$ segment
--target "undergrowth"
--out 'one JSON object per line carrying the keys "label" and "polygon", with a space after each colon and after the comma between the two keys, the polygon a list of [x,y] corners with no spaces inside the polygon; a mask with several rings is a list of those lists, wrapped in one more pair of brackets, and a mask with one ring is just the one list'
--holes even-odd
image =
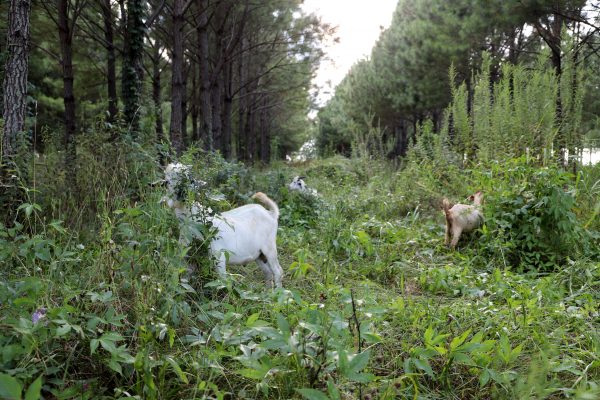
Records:
{"label": "undergrowth", "polygon": [[[60,196],[61,176],[53,173],[57,160],[38,160],[36,193],[19,206],[16,218],[0,227],[0,398],[248,398],[364,399],[565,398],[591,399],[600,396],[600,337],[598,333],[600,296],[599,221],[591,217],[597,205],[599,166],[583,167],[577,175],[530,165],[526,159],[513,159],[510,165],[438,166],[425,160],[398,170],[384,161],[335,158],[292,166],[280,164],[269,170],[254,170],[197,150],[188,152],[181,160],[193,164],[195,177],[206,182],[201,199],[217,211],[245,204],[255,191],[261,190],[278,202],[281,211],[278,241],[280,261],[285,271],[284,290],[265,289],[256,266],[228,267],[229,279],[217,280],[202,242],[184,248],[179,242],[179,224],[170,210],[160,204],[163,189],[147,186],[161,174],[149,155],[122,152],[107,159],[89,157],[78,181],[88,192],[77,204]],[[484,228],[464,237],[456,252],[443,247],[444,221],[438,206],[442,196],[459,201],[477,189],[486,193]],[[287,185],[295,175],[305,175],[308,186],[317,189],[318,195],[288,192]],[[192,274],[187,271],[191,262],[197,267]]]}

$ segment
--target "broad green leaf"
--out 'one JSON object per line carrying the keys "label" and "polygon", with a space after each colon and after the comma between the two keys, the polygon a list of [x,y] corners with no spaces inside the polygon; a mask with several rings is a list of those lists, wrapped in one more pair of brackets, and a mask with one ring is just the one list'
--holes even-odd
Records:
{"label": "broad green leaf", "polygon": [[90,342],[90,354],[92,354],[93,355],[97,349],[99,345],[99,340],[97,339],[92,339]]}
{"label": "broad green leaf", "polygon": [[480,375],[479,379],[479,383],[480,387],[482,387],[486,385],[489,381],[490,380],[490,376],[489,372],[487,368],[485,368]]}
{"label": "broad green leaf", "polygon": [[453,339],[450,344],[450,351],[452,351],[456,349],[456,348],[464,343],[466,339],[469,335],[471,331],[469,328],[467,331],[466,331],[461,335]]}
{"label": "broad green leaf", "polygon": [[414,358],[413,361],[416,367],[421,370],[427,373],[430,377],[434,378],[434,373],[431,366],[427,360],[418,359]]}
{"label": "broad green leaf", "polygon": [[72,328],[69,324],[65,324],[56,329],[56,336],[63,336],[67,334]]}
{"label": "broad green leaf", "polygon": [[257,380],[262,380],[266,374],[261,371],[255,369],[245,368],[246,369],[239,370],[236,372],[243,376],[250,379]]}
{"label": "broad green leaf", "polygon": [[166,359],[171,366],[178,377],[183,383],[188,384],[189,382],[185,374],[182,370],[178,363],[171,357],[167,356]]}
{"label": "broad green leaf", "polygon": [[40,399],[42,383],[42,375],[40,375],[28,388],[25,394],[25,400],[38,400]]}
{"label": "broad green leaf", "polygon": [[108,363],[107,365],[114,371],[118,373],[120,375],[122,375],[122,369],[120,364],[115,360],[113,360],[111,359]]}
{"label": "broad green leaf", "polygon": [[22,387],[18,380],[10,375],[4,374],[0,374],[0,398],[8,400],[20,400],[21,398]]}
{"label": "broad green leaf", "polygon": [[257,321],[260,315],[260,313],[255,313],[251,315],[247,318],[246,325],[248,327],[252,327],[255,321]]}
{"label": "broad green leaf", "polygon": [[349,363],[348,366],[349,370],[350,369],[354,372],[359,372],[367,366],[369,360],[370,352],[371,351],[366,351],[355,355]]}
{"label": "broad green leaf", "polygon": [[327,383],[328,394],[331,399],[332,400],[341,400],[341,394],[335,385],[330,379]]}
{"label": "broad green leaf", "polygon": [[296,391],[302,395],[305,399],[312,400],[329,400],[329,398],[323,393],[317,390],[308,388],[303,388],[301,389],[296,389]]}

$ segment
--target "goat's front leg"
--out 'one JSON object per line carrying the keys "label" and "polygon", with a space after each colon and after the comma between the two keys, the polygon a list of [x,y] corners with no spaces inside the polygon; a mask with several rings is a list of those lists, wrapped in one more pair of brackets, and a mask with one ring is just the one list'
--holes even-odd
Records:
{"label": "goat's front leg", "polygon": [[450,228],[448,224],[449,223],[446,223],[445,230],[445,239],[444,243],[447,247],[450,242]]}
{"label": "goat's front leg", "polygon": [[226,256],[223,252],[219,256],[219,257],[215,266],[216,271],[220,278],[225,278],[226,276]]}

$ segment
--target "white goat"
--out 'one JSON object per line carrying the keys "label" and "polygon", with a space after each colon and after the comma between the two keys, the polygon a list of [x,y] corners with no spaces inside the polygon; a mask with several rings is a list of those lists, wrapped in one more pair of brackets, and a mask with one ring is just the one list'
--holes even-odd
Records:
{"label": "white goat", "polygon": [[318,194],[316,190],[312,188],[308,188],[304,180],[306,178],[303,176],[295,176],[292,181],[288,186],[289,190],[292,191],[297,191],[311,194],[315,196],[319,195]]}
{"label": "white goat", "polygon": [[[276,237],[278,226],[279,209],[276,203],[263,193],[259,192],[252,197],[262,203],[265,207],[255,204],[245,205],[214,216],[209,219],[217,230],[216,237],[210,242],[210,252],[217,260],[217,271],[221,277],[226,274],[226,263],[233,265],[244,265],[255,260],[264,273],[267,284],[281,287],[283,272],[278,260],[276,242]],[[190,166],[177,163],[168,165],[165,169],[165,182],[167,186],[168,196],[163,198],[169,207],[174,209],[177,216],[180,221],[180,227],[191,220],[202,210],[203,206],[195,201],[190,208],[184,204],[186,189],[181,186],[192,184],[197,186],[197,181],[186,182],[189,178]],[[186,239],[180,235],[180,242],[188,244]]]}
{"label": "white goat", "polygon": [[[446,219],[445,242],[447,246],[450,242],[450,247],[454,249],[456,246],[462,233],[472,231],[479,227],[483,222],[483,215],[480,208],[483,200],[483,193],[479,191],[469,197],[469,201],[473,201],[473,205],[457,204],[452,206],[446,197],[442,202],[442,206]],[[449,240],[452,235],[452,241]]]}

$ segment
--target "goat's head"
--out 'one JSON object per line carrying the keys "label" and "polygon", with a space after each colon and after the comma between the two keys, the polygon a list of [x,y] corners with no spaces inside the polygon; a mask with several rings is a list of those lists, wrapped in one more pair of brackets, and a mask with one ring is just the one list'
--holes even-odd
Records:
{"label": "goat's head", "polygon": [[197,190],[201,187],[206,185],[206,182],[195,179],[192,174],[191,166],[180,163],[171,163],[166,166],[164,171],[165,175],[164,183],[165,183],[167,190],[167,200],[181,201],[185,200],[188,190]]}
{"label": "goat's head", "polygon": [[289,185],[289,189],[293,191],[295,190],[299,191],[303,191],[306,190],[306,185],[304,181],[305,177],[303,176],[296,176]]}
{"label": "goat's head", "polygon": [[484,197],[483,192],[479,191],[477,191],[477,192],[471,195],[470,195],[468,199],[473,202],[474,205],[481,205]]}

